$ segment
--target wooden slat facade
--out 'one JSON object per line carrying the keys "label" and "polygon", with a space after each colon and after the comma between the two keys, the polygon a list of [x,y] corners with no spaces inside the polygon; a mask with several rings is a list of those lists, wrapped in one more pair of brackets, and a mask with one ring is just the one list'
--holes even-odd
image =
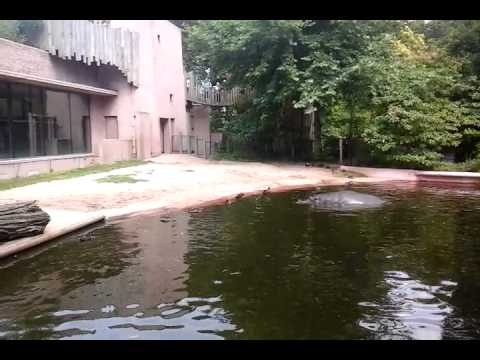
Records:
{"label": "wooden slat facade", "polygon": [[46,23],[47,34],[46,49],[51,54],[67,60],[77,60],[89,65],[93,63],[99,64],[106,64],[116,66],[128,80],[126,81],[138,87],[139,77],[139,34],[125,29],[112,28],[107,25],[89,22],[88,20],[44,20]]}

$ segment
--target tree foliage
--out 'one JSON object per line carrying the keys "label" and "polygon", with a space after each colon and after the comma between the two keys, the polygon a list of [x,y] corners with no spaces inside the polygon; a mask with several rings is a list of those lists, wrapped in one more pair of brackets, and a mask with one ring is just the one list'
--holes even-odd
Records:
{"label": "tree foliage", "polygon": [[20,32],[19,32],[17,20],[0,20],[0,37],[3,38],[10,40],[19,42],[23,42],[23,39]]}
{"label": "tree foliage", "polygon": [[[463,151],[463,157],[473,156],[478,143],[480,98],[478,76],[480,69],[480,21],[450,22],[434,21],[427,23],[419,21],[270,20],[253,20],[243,21],[219,20],[215,21],[200,21],[187,29],[187,50],[190,54],[188,65],[196,71],[210,70],[210,75],[217,79],[225,80],[227,85],[255,88],[255,95],[246,111],[238,111],[238,115],[228,118],[229,126],[223,131],[233,134],[246,134],[267,143],[287,143],[298,149],[306,140],[301,123],[303,111],[313,105],[321,115],[322,137],[346,137],[351,144],[354,139],[368,145],[371,156],[398,166],[425,168],[434,167],[447,151]],[[277,149],[272,144],[271,152]]]}
{"label": "tree foliage", "polygon": [[462,138],[461,128],[469,121],[470,112],[461,102],[453,100],[462,79],[456,62],[438,49],[426,45],[423,36],[416,34],[409,28],[405,28],[394,38],[373,43],[371,50],[361,61],[359,66],[366,68],[365,72],[369,72],[371,99],[367,104],[370,109],[370,118],[363,131],[362,138],[374,150],[396,163],[417,167],[430,167],[442,157],[442,149],[454,148],[460,145]]}
{"label": "tree foliage", "polygon": [[34,39],[42,29],[43,24],[42,20],[0,20],[0,37],[17,42],[31,44],[31,39]]}

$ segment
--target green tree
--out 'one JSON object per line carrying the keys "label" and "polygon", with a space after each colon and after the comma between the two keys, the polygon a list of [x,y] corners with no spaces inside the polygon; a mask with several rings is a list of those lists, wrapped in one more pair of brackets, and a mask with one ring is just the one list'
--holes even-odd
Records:
{"label": "green tree", "polygon": [[431,167],[442,158],[441,150],[457,147],[463,138],[460,130],[469,120],[469,110],[453,98],[457,90],[457,85],[461,80],[459,64],[438,49],[428,46],[423,37],[407,27],[394,38],[372,44],[369,55],[363,59],[360,66],[369,68],[372,76],[371,83],[372,100],[371,105],[371,117],[363,133],[362,137],[375,151],[394,163],[401,166],[426,168]]}
{"label": "green tree", "polygon": [[[475,64],[476,50],[471,50],[467,55],[468,44],[474,45],[474,36],[468,36],[463,29],[468,23],[460,24],[417,21],[343,21],[339,20],[303,21],[222,21],[199,21],[187,29],[188,36],[187,47],[191,55],[189,67],[197,71],[209,69],[214,79],[226,80],[227,86],[252,87],[256,92],[247,109],[230,118],[224,130],[256,141],[258,149],[267,147],[271,153],[290,147],[294,156],[307,140],[303,130],[302,113],[307,108],[314,107],[319,111],[321,123],[320,137],[348,137],[351,155],[355,152],[351,145],[356,141],[361,141],[369,147],[372,158],[396,165],[421,168],[433,167],[440,160],[445,151],[459,148],[468,142],[472,148],[478,140],[478,115],[480,95]],[[472,25],[471,34],[476,31]]]}
{"label": "green tree", "polygon": [[251,20],[245,21],[220,20],[200,22],[187,30],[188,36],[187,51],[193,54],[189,66],[199,74],[204,74],[206,69],[211,69],[210,76],[214,79],[225,80],[225,86],[237,86],[254,88],[256,93],[250,105],[249,110],[239,115],[239,123],[251,129],[253,123],[256,135],[269,145],[270,150],[275,147],[275,140],[280,138],[285,139],[287,130],[285,126],[286,119],[300,116],[301,112],[293,107],[293,101],[298,98],[299,90],[295,80],[297,56],[297,46],[304,22],[276,20],[266,21]]}
{"label": "green tree", "polygon": [[34,41],[42,30],[43,22],[42,20],[0,20],[0,37],[8,39],[16,42],[25,43],[33,45]]}
{"label": "green tree", "polygon": [[21,34],[18,29],[18,21],[16,20],[0,20],[0,37],[3,38],[14,41],[19,42],[23,42],[23,38]]}

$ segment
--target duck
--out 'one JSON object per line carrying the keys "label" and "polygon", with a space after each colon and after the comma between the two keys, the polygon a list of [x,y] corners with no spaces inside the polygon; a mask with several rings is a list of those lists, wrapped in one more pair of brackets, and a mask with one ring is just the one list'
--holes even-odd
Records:
{"label": "duck", "polygon": [[80,237],[80,242],[88,241],[90,240],[94,240],[95,238],[96,237],[90,234],[87,234]]}
{"label": "duck", "polygon": [[243,197],[244,197],[245,194],[244,193],[240,193],[236,195],[235,198],[236,199],[238,200],[239,199]]}

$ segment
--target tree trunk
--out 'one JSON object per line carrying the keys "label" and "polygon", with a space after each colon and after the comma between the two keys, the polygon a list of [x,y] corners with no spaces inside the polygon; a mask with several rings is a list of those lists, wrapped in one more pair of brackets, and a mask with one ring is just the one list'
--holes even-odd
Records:
{"label": "tree trunk", "polygon": [[318,156],[323,152],[322,133],[322,123],[323,119],[325,116],[325,110],[318,105],[317,106],[318,111],[317,109],[313,114],[314,130],[314,152],[316,156]]}
{"label": "tree trunk", "polygon": [[254,137],[253,145],[254,149],[253,148],[254,154],[258,154],[260,148],[259,143],[258,133],[259,125],[259,118],[257,115],[256,119],[256,123]]}
{"label": "tree trunk", "polygon": [[319,110],[318,113],[318,117],[316,131],[316,136],[318,139],[318,143],[319,151],[322,152],[323,152],[324,148],[322,138],[322,125],[323,119],[325,116],[325,112]]}
{"label": "tree trunk", "polygon": [[353,137],[353,128],[354,116],[354,112],[353,105],[350,105],[350,113],[349,140],[349,151],[350,165],[353,166],[353,160],[354,156],[353,154],[354,150]]}
{"label": "tree trunk", "polygon": [[0,203],[0,242],[10,241],[19,238],[38,235],[43,233],[50,220],[50,216],[39,207],[36,203],[36,201],[30,201],[28,202],[22,202]]}

